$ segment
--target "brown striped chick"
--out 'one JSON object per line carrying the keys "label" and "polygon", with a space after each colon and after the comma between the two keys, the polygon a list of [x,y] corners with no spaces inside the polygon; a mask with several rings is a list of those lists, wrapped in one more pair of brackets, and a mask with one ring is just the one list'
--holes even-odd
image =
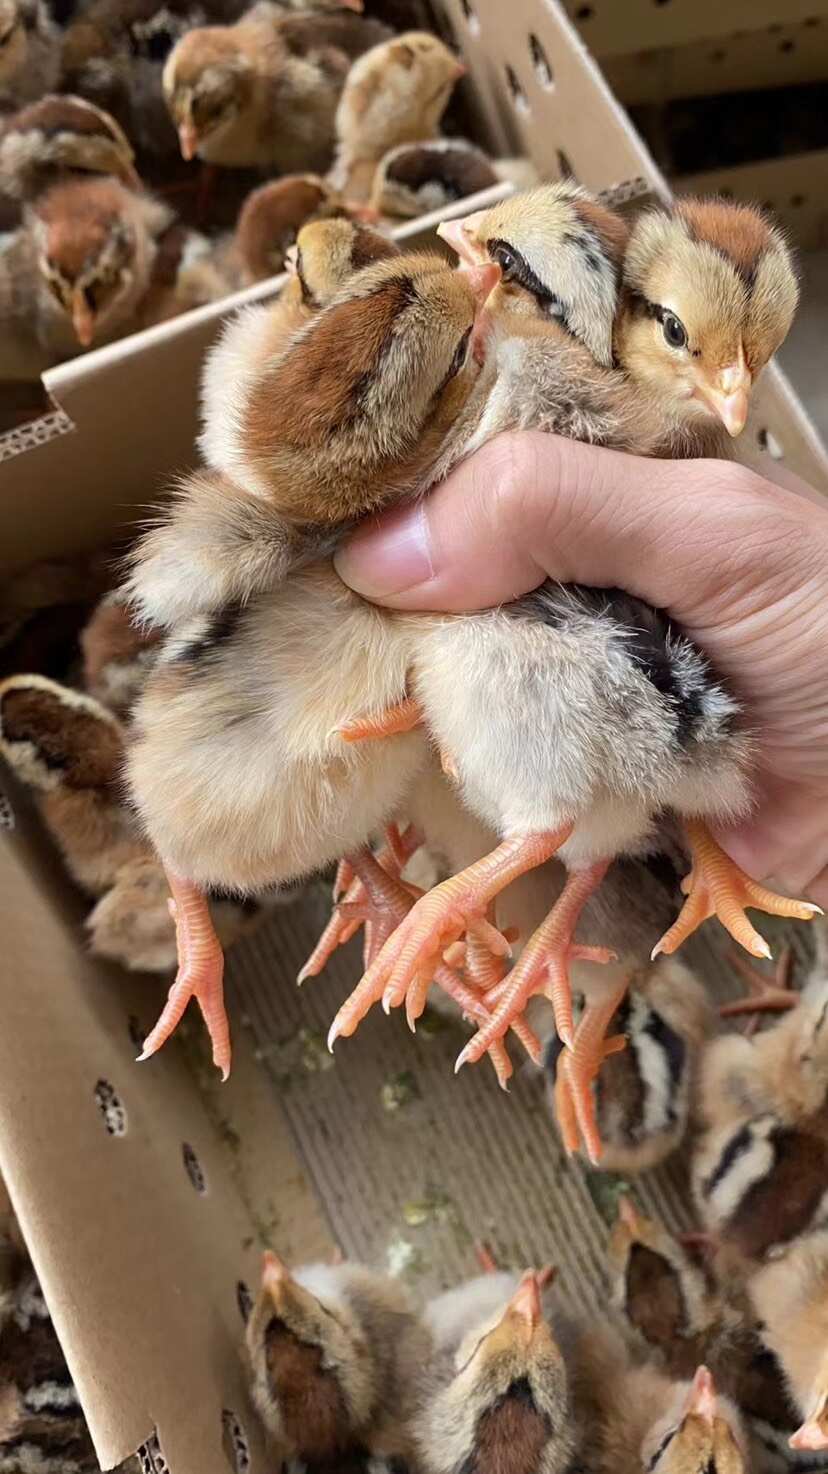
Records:
{"label": "brown striped chick", "polygon": [[126,716],[143,688],[158,652],[160,632],[137,626],[125,601],[116,593],[110,592],[98,604],[80,634],[83,687],[89,695],[120,717]]}
{"label": "brown striped chick", "polygon": [[264,542],[270,587],[245,603],[244,559],[237,547],[227,565],[224,546],[213,564],[205,546],[203,576],[216,592],[237,594],[205,617],[182,618],[181,558],[166,559],[152,535],[138,551],[129,588],[141,615],[173,628],[137,709],[127,772],[131,794],[146,831],[163,859],[182,917],[182,970],[163,1015],[144,1048],[152,1054],[172,1031],[191,997],[197,996],[214,1035],[214,1058],[225,1072],[229,1067],[229,1039],[222,999],[220,950],[208,927],[201,891],[214,886],[249,895],[300,877],[361,846],[391,818],[428,752],[424,733],[402,731],[388,743],[352,743],[340,730],[352,712],[384,711],[404,695],[408,654],[392,620],[346,591],[329,565],[317,563],[284,579],[299,558],[311,562],[338,528],[415,490],[426,481],[448,433],[475,387],[481,369],[470,348],[479,301],[489,294],[495,267],[466,279],[435,256],[402,256],[369,266],[275,353],[262,343],[248,356],[234,338],[241,374],[226,379],[221,425],[211,424],[206,453],[213,466],[213,514],[219,518],[225,488],[227,532],[244,525]]}
{"label": "brown striped chick", "polygon": [[400,1282],[355,1263],[305,1265],[293,1272],[274,1253],[266,1253],[261,1291],[246,1325],[246,1344],[254,1403],[280,1457],[340,1468],[348,1458],[361,1453],[407,1459],[411,1444],[408,1425],[415,1376],[429,1352],[429,1335]]}
{"label": "brown striped chick", "polygon": [[264,280],[284,270],[287,254],[303,225],[317,219],[323,219],[340,214],[343,208],[339,195],[321,177],[314,175],[291,175],[262,185],[247,196],[238,217],[232,247],[242,285],[247,285]]}
{"label": "brown striped chick", "polygon": [[[601,1169],[631,1176],[648,1170],[667,1158],[680,1144],[686,1133],[702,1050],[715,1028],[715,1014],[700,980],[678,959],[660,958],[622,977],[623,996],[607,1026],[608,1035],[623,1037],[627,1047],[608,1058],[592,1086],[594,1112],[587,1124],[584,1146],[593,1161],[600,1160]],[[557,1078],[565,1059],[563,1042],[553,1033],[544,1052],[544,1064],[554,1116],[569,1151],[580,1149],[581,1135],[577,1122],[567,1131],[567,1102]],[[593,984],[585,996],[595,1004],[601,995]],[[607,908],[609,918],[622,915]]]}
{"label": "brown striped chick", "polygon": [[9,113],[53,90],[60,74],[60,34],[51,17],[45,0],[0,0],[0,113]]}
{"label": "brown striped chick", "polygon": [[552,1327],[542,1308],[539,1276],[531,1270],[521,1277],[506,1273],[488,1273],[444,1294],[428,1305],[425,1318],[433,1337],[433,1352],[420,1369],[419,1408],[412,1426],[423,1474],[454,1474],[458,1469],[508,1470],[510,1474],[561,1474],[570,1467],[579,1447],[565,1364]]}
{"label": "brown striped chick", "polygon": [[55,183],[75,175],[98,174],[110,175],[135,188],[140,188],[140,182],[134,168],[133,150],[124,132],[110,115],[82,98],[67,94],[50,94],[19,111],[4,124],[0,138],[0,190],[15,199],[30,200]]}
{"label": "brown striped chick", "polygon": [[331,161],[334,139],[334,115],[350,61],[388,34],[381,24],[344,11],[336,14],[289,14],[276,5],[260,0],[233,26],[195,28],[184,35],[168,56],[163,73],[164,97],[178,133],[183,157],[227,167],[258,167],[285,172],[326,169]]}
{"label": "brown striped chick", "polygon": [[775,1025],[752,1038],[731,1034],[714,1041],[704,1053],[700,1078],[700,1105],[707,1129],[694,1155],[692,1176],[695,1201],[703,1223],[728,1257],[754,1264],[828,1222],[828,977],[820,966],[809,979],[796,1006]]}
{"label": "brown striped chick", "polygon": [[769,1260],[754,1274],[749,1283],[749,1294],[761,1324],[763,1338],[783,1369],[788,1390],[804,1421],[790,1439],[790,1447],[801,1453],[823,1454],[828,1448],[828,1233],[823,1230],[803,1237],[794,1242],[783,1256]]}
{"label": "brown striped chick", "polygon": [[[123,801],[124,730],[109,710],[90,697],[37,675],[17,675],[0,682],[0,752],[21,782],[33,790],[45,827],[58,846],[72,878],[87,894],[99,898],[85,922],[91,952],[134,970],[168,972],[176,961],[175,929],[169,911],[169,890],[161,867]],[[227,943],[237,935],[244,918],[238,906],[226,901],[215,906],[216,924]]]}
{"label": "brown striped chick", "polygon": [[463,140],[454,138],[402,143],[384,153],[376,169],[370,200],[371,204],[380,214],[400,218],[414,218],[433,211],[444,210],[457,201],[498,183],[498,174],[492,162],[481,149]]}
{"label": "brown striped chick", "polygon": [[[492,853],[419,900],[334,1021],[330,1037],[351,1033],[374,1001],[393,1008],[406,1001],[409,987],[462,929],[464,911],[475,925],[511,880],[557,853],[570,872],[566,888],[508,976],[488,998],[494,1014],[459,1057],[458,1065],[478,1058],[501,1039],[535,991],[552,997],[558,1033],[572,1049],[566,1060],[572,1099],[589,1112],[588,1085],[601,1065],[603,1044],[587,1009],[575,1049],[567,970],[575,925],[586,901],[602,883],[610,857],[648,852],[664,810],[675,812],[692,855],[693,873],[686,905],[653,952],[672,952],[706,917],[715,914],[748,951],[767,956],[768,946],[747,920],[746,905],[809,921],[819,908],[775,896],[728,862],[707,826],[737,818],[751,804],[751,747],[737,707],[702,657],[664,616],[622,593],[547,585],[498,611],[420,624],[410,686],[429,728],[475,813],[504,839]],[[639,453],[709,453],[720,441],[713,412],[700,422],[694,407],[679,431],[672,397],[657,401],[650,384],[614,366],[614,331],[621,267],[650,218],[637,222],[629,249],[623,222],[574,185],[546,186],[440,230],[471,267],[484,260],[500,266],[503,279],[492,300],[485,375],[446,454],[469,453],[505,429],[536,428]],[[723,317],[740,305],[739,331],[748,339],[755,322],[737,260],[719,245],[721,214],[701,218],[712,239],[693,242],[705,268],[714,260],[725,302]],[[756,263],[756,283],[781,275],[787,285],[764,345],[769,354],[786,332],[797,287],[779,236],[765,226]],[[492,684],[505,694],[504,679],[512,695],[492,707]],[[737,242],[742,216],[737,208],[732,224]],[[620,693],[608,708],[607,682]]]}
{"label": "brown striped chick", "polygon": [[410,31],[374,47],[351,66],[336,113],[336,160],[330,178],[350,201],[370,201],[375,173],[383,156],[395,145],[433,139],[455,83],[465,72],[465,67],[439,39],[427,32]]}

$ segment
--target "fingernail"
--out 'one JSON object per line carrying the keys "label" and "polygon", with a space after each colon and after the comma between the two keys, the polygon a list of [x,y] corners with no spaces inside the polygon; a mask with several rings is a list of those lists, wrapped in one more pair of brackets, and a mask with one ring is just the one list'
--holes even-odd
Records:
{"label": "fingernail", "polygon": [[431,579],[434,573],[424,501],[399,509],[354,534],[337,553],[334,560],[335,567],[342,580],[357,592],[368,598],[379,599],[402,593]]}

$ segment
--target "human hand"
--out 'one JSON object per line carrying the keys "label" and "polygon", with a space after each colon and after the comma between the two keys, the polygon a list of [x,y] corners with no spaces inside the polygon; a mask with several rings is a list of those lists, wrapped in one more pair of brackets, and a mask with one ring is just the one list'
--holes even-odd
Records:
{"label": "human hand", "polygon": [[828,906],[828,505],[807,487],[781,488],[734,462],[645,460],[534,432],[500,436],[464,463],[424,501],[362,526],[341,548],[334,562],[343,580],[368,599],[397,609],[459,611],[488,607],[514,599],[548,578],[600,587],[619,587],[670,613],[706,654],[744,705],[759,744],[756,811],[749,820],[718,835],[726,850],[749,874]]}

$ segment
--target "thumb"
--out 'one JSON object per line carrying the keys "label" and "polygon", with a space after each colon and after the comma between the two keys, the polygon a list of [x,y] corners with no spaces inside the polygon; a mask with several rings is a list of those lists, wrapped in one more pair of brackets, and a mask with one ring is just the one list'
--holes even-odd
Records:
{"label": "thumb", "polygon": [[539,585],[547,577],[599,587],[619,586],[691,623],[698,609],[709,619],[724,589],[732,600],[739,577],[753,585],[766,521],[768,539],[779,537],[778,512],[772,497],[788,496],[739,465],[723,462],[646,460],[536,432],[500,435],[461,465],[425,499],[363,525],[339,550],[334,563],[342,579],[365,598],[399,609],[455,611],[489,607],[513,599]]}

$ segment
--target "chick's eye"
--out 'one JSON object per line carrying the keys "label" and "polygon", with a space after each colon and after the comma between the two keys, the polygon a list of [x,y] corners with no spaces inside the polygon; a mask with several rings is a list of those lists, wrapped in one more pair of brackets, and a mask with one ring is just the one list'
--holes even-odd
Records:
{"label": "chick's eye", "polygon": [[502,281],[506,283],[515,278],[517,271],[517,262],[514,254],[509,247],[501,241],[490,246],[489,252],[490,258],[493,262],[501,267],[502,275]]}
{"label": "chick's eye", "polygon": [[687,333],[682,323],[675,314],[666,312],[662,320],[662,327],[665,340],[670,347],[677,349],[685,347],[687,343]]}
{"label": "chick's eye", "polygon": [[470,326],[465,332],[459,342],[455,351],[447,376],[448,381],[458,374],[464,366],[467,356],[470,337],[471,337],[472,327]]}

